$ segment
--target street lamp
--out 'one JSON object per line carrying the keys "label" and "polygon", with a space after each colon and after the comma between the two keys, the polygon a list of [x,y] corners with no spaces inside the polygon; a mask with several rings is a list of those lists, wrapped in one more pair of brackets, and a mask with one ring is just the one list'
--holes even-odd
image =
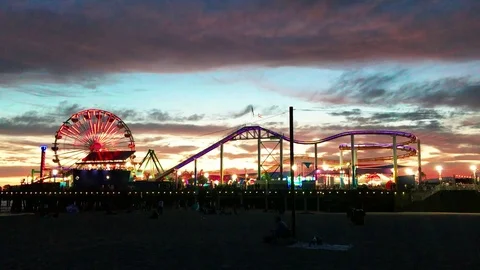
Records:
{"label": "street lamp", "polygon": [[293,170],[293,176],[292,180],[294,184],[294,180],[296,177],[296,171],[298,168],[296,164],[293,164],[291,167],[292,172]]}
{"label": "street lamp", "polygon": [[442,175],[443,167],[439,165],[438,164],[435,168],[439,175],[439,181],[443,180],[442,179]]}
{"label": "street lamp", "polygon": [[182,175],[182,172],[178,170],[177,170],[176,174],[176,178],[175,189],[178,189],[179,180],[178,182],[180,176]]}
{"label": "street lamp", "polygon": [[52,172],[52,174],[54,178],[54,182],[56,182],[56,177],[58,173],[58,170],[57,169],[53,169]]}
{"label": "street lamp", "polygon": [[477,176],[476,171],[477,173],[477,166],[475,165],[471,165],[470,168],[471,172],[472,170],[473,176],[473,180],[474,184],[476,184]]}

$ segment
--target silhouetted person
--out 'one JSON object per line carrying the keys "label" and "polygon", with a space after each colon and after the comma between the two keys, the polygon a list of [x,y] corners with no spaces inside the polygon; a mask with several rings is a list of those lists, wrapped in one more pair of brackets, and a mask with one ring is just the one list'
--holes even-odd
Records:
{"label": "silhouetted person", "polygon": [[162,215],[163,214],[164,204],[163,200],[160,200],[158,203],[158,209],[157,207],[158,213],[158,214]]}
{"label": "silhouetted person", "polygon": [[264,242],[269,243],[274,243],[278,241],[280,239],[287,239],[291,237],[292,236],[291,232],[286,223],[282,220],[280,216],[276,216],[278,217],[275,217],[275,229],[271,231],[271,235],[264,238]]}

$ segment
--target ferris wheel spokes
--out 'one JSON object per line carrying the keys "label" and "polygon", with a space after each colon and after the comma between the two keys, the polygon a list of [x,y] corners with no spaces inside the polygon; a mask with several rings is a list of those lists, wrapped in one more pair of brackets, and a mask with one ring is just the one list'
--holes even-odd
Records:
{"label": "ferris wheel spokes", "polygon": [[66,120],[58,130],[55,136],[55,140],[52,149],[55,153],[55,157],[54,162],[60,166],[64,165],[74,166],[78,161],[83,159],[93,152],[112,151],[135,151],[135,145],[133,137],[127,125],[117,116],[113,113],[101,110],[91,109],[75,113],[70,118]]}

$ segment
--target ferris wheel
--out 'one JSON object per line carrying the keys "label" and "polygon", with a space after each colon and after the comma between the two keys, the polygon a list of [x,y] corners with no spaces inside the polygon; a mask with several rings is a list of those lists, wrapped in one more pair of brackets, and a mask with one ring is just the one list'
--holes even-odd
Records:
{"label": "ferris wheel", "polygon": [[53,162],[63,168],[70,168],[83,159],[89,154],[93,152],[116,151],[135,151],[135,143],[131,132],[127,125],[116,115],[107,111],[96,109],[87,109],[74,114],[60,126],[56,133],[52,149],[54,152],[54,157]]}

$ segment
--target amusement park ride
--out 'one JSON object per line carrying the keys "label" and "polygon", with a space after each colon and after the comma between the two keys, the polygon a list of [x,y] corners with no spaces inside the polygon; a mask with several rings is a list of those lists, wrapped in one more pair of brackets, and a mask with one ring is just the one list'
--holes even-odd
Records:
{"label": "amusement park ride", "polygon": [[[110,112],[97,109],[87,109],[74,114],[64,122],[56,132],[52,148],[56,167],[45,175],[45,157],[46,147],[42,146],[42,156],[38,182],[48,181],[52,178],[72,183],[78,182],[81,178],[85,178],[85,171],[103,171],[96,176],[88,173],[88,178],[95,177],[101,177],[103,182],[107,182],[112,176],[110,172],[117,171],[115,178],[119,176],[119,171],[128,172],[127,181],[162,181],[179,177],[180,169],[193,162],[194,166],[193,178],[197,176],[197,160],[208,153],[215,149],[220,149],[219,179],[224,180],[224,144],[231,141],[250,140],[257,140],[257,158],[256,179],[261,181],[263,176],[270,175],[264,180],[275,174],[279,175],[280,179],[284,179],[284,158],[283,147],[284,141],[290,141],[289,137],[271,130],[258,126],[244,126],[237,129],[215,143],[168,169],[164,170],[153,150],[149,150],[141,162],[135,162],[135,142],[131,131],[122,119]],[[357,170],[360,163],[393,160],[392,173],[393,179],[397,179],[398,171],[398,159],[414,156],[418,156],[418,175],[421,175],[421,162],[420,151],[408,145],[415,143],[420,147],[420,142],[416,136],[411,133],[385,130],[365,130],[344,132],[323,139],[315,140],[302,140],[294,139],[293,143],[297,144],[314,146],[313,162],[303,162],[314,180],[318,180],[318,173],[322,165],[318,163],[318,150],[322,143],[345,137],[350,138],[350,143],[338,145],[340,150],[338,166],[342,186],[344,179],[351,179],[351,186],[356,187],[358,183]],[[356,144],[356,137],[366,135],[380,135],[392,137],[392,143],[370,143]],[[358,158],[358,150],[370,150],[373,149],[390,149],[393,155],[371,158]],[[350,152],[349,162],[344,161],[344,151]],[[279,156],[274,158],[274,150]],[[294,165],[288,167],[295,170]],[[32,175],[38,171],[32,171]]]}

